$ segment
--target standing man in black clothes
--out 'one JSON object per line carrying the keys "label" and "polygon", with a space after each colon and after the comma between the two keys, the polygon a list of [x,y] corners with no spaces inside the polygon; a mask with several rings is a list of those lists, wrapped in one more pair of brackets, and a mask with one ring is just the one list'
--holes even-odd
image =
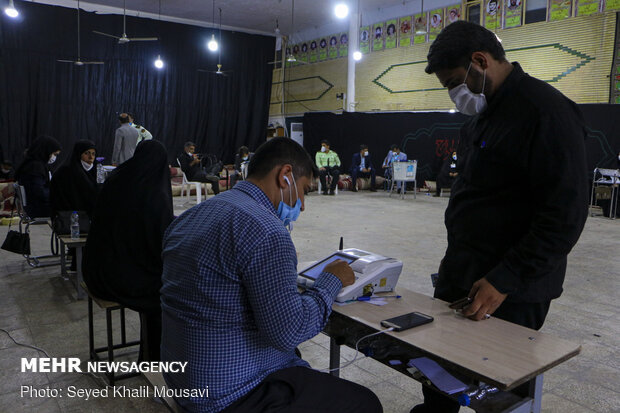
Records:
{"label": "standing man in black clothes", "polygon": [[196,144],[192,142],[186,142],[184,146],[184,153],[180,154],[178,158],[182,171],[186,174],[188,181],[211,183],[213,191],[215,195],[219,194],[219,177],[207,173],[202,169],[200,158],[195,154]]}
{"label": "standing man in black clothes", "polygon": [[[588,187],[584,143],[586,133],[581,113],[576,104],[549,85],[524,73],[520,65],[507,60],[502,46],[494,33],[478,25],[459,20],[444,29],[430,47],[426,72],[437,76],[460,112],[473,117],[462,127],[458,147],[459,173],[452,186],[451,197],[445,216],[449,245],[440,266],[434,297],[450,302],[468,296],[474,300],[462,313],[473,320],[484,320],[487,314],[534,329],[541,329],[552,300],[561,296],[568,254],[580,236],[588,211]],[[412,408],[412,413],[436,412],[449,413],[459,411],[459,403],[425,386],[425,403]]]}

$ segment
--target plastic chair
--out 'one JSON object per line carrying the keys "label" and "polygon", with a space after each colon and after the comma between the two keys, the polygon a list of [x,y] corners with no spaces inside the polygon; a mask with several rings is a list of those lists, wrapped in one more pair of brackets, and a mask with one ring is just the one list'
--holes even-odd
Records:
{"label": "plastic chair", "polygon": [[[196,192],[196,202],[197,204],[202,202],[202,185],[204,185],[205,193],[205,200],[207,197],[207,190],[206,183],[201,182],[197,181],[189,181],[185,173],[181,168],[182,174],[182,182],[181,197],[183,197],[186,192],[187,200],[185,204],[189,202],[190,198],[191,186],[194,185]],[[181,169],[180,160],[177,157],[177,163]]]}
{"label": "plastic chair", "polygon": [[[331,187],[331,183],[333,178],[331,175],[327,175],[326,178],[326,183],[330,185]],[[322,180],[318,179],[318,191],[320,195],[322,192],[322,188],[321,181]],[[338,192],[338,185],[336,185],[334,192],[337,196]]]}

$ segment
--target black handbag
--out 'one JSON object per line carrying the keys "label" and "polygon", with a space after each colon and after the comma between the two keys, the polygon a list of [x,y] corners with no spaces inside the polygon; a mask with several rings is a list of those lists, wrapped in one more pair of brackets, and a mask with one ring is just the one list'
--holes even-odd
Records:
{"label": "black handbag", "polygon": [[11,252],[24,255],[30,255],[30,239],[28,233],[23,233],[16,231],[10,229],[12,223],[13,213],[15,208],[14,204],[11,213],[11,220],[9,224],[9,230],[5,239],[1,247],[0,248],[5,250]]}
{"label": "black handbag", "polygon": [[[54,232],[58,235],[69,235],[71,232],[71,216],[74,211],[58,211],[56,216],[53,220],[53,228]],[[90,227],[90,219],[85,211],[77,211],[78,215],[80,230],[80,234],[88,234]]]}

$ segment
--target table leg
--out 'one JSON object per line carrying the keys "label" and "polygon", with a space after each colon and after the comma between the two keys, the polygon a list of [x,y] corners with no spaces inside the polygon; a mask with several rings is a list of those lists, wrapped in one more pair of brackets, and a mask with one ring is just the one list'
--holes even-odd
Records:
{"label": "table leg", "polygon": [[66,250],[64,242],[60,239],[60,252],[61,270],[61,274],[62,278],[66,280],[68,279],[68,275],[66,267]]}
{"label": "table leg", "polygon": [[541,411],[542,400],[543,388],[543,374],[539,374],[534,380],[530,381],[530,391],[529,389],[530,396],[533,400],[532,407],[532,413],[540,413]]}
{"label": "table leg", "polygon": [[330,337],[330,352],[329,369],[332,370],[330,374],[336,377],[339,377],[339,370],[333,370],[340,367],[340,346],[333,337]]}
{"label": "table leg", "polygon": [[86,296],[85,292],[80,284],[83,282],[82,265],[82,259],[83,245],[75,247],[76,271],[77,269],[76,276],[76,282],[77,300],[83,300]]}

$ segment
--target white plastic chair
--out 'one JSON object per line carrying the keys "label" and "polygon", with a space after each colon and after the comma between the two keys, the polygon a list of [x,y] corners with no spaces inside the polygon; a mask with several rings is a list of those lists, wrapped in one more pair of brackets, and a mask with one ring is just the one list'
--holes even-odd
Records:
{"label": "white plastic chair", "polygon": [[184,203],[188,203],[190,199],[191,186],[194,185],[196,192],[196,202],[197,204],[202,202],[202,185],[204,185],[205,193],[205,200],[207,197],[207,188],[206,183],[197,181],[188,181],[186,174],[182,171],[180,162],[177,157],[177,163],[182,173],[182,184],[181,197],[185,197],[184,192],[188,198]]}
{"label": "white plastic chair", "polygon": [[[318,193],[321,194],[322,194],[322,187],[320,177],[318,180]],[[327,175],[326,178],[326,183],[330,185],[331,185],[331,182],[334,178],[330,176],[332,175]],[[336,196],[338,193],[338,185],[335,186],[335,190],[334,192]]]}

